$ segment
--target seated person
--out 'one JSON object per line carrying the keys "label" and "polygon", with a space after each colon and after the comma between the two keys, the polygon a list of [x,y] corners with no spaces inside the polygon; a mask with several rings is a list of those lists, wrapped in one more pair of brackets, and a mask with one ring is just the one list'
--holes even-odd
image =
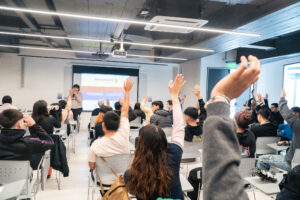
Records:
{"label": "seated person", "polygon": [[184,139],[184,122],[182,113],[178,98],[178,94],[185,83],[182,75],[177,75],[175,81],[169,84],[169,90],[171,94],[173,103],[173,108],[174,126],[172,130],[171,142],[169,144],[162,128],[153,124],[145,126],[140,129],[138,142],[133,161],[129,170],[125,172],[124,179],[129,192],[137,197],[137,199],[149,200],[156,199],[159,197],[173,199],[184,199],[180,179],[180,164],[183,151]]}
{"label": "seated person", "polygon": [[141,122],[142,124],[144,119],[145,121],[146,116],[144,112],[141,110],[140,106],[141,104],[140,103],[136,103],[134,107],[134,111],[137,116],[137,117],[141,117]]}
{"label": "seated person", "polygon": [[153,102],[152,103],[152,112],[155,113],[151,116],[150,120],[150,124],[153,124],[158,126],[162,128],[168,127],[172,127],[172,117],[168,111],[163,109],[163,102],[161,101],[155,101]]}
{"label": "seated person", "polygon": [[99,107],[94,109],[92,112],[91,116],[97,116],[99,113],[101,105],[102,106],[104,106],[104,100],[100,99],[99,101],[98,99],[98,105]]}
{"label": "seated person", "polygon": [[240,145],[241,155],[243,157],[255,157],[256,146],[256,142],[254,134],[250,131],[248,130],[251,119],[251,116],[249,112],[247,111],[242,111],[237,113],[236,114],[234,118],[234,119],[237,126],[236,133],[237,131],[237,137]]}
{"label": "seated person", "polygon": [[291,145],[287,152],[285,156],[279,155],[263,155],[258,158],[257,165],[258,168],[267,171],[269,170],[271,165],[277,167],[286,171],[289,171],[291,168],[291,162],[294,156],[295,150],[300,147],[300,119],[299,115],[288,108],[286,98],[285,100],[286,95],[285,91],[283,88],[281,95],[281,97],[279,103],[279,109],[281,114],[292,130],[293,132],[292,140]]}
{"label": "seated person", "polygon": [[61,126],[61,122],[58,118],[58,116],[54,107],[55,106],[51,106],[50,109],[50,111],[48,113],[47,102],[43,100],[40,100],[36,102],[35,103],[33,107],[32,117],[38,125],[39,125],[50,135],[52,135],[54,131],[54,128],[60,128]]}
{"label": "seated person", "polygon": [[91,141],[91,145],[97,138],[100,138],[105,135],[102,127],[103,118],[106,112],[110,111],[109,107],[103,105],[103,106],[100,107],[98,116],[102,117],[101,118],[101,121],[98,122],[95,127],[95,134],[92,139]]}
{"label": "seated person", "polygon": [[148,96],[146,96],[141,103],[140,107],[143,112],[145,113],[146,117],[144,123],[146,125],[150,123],[150,119],[153,114],[153,113],[152,109],[146,107],[145,105],[148,100]]}
{"label": "seated person", "polygon": [[272,103],[271,106],[271,110],[270,121],[274,123],[274,124],[278,126],[279,125],[284,123],[284,120],[282,116],[279,111],[278,104],[279,103]]}
{"label": "seated person", "polygon": [[269,121],[270,112],[268,108],[264,105],[257,111],[257,117],[259,124],[253,124],[250,128],[249,130],[254,133],[255,137],[255,138],[260,137],[272,137],[277,136],[277,126],[273,124]]}
{"label": "seated person", "polygon": [[89,152],[88,159],[90,169],[95,169],[96,165],[96,157],[106,157],[115,155],[120,154],[130,153],[129,146],[129,142],[130,126],[128,118],[129,105],[129,101],[130,91],[133,85],[133,81],[128,77],[124,85],[125,92],[125,96],[123,105],[121,109],[121,115],[119,116],[116,112],[110,111],[106,113],[103,118],[102,128],[105,134],[104,136],[95,140],[91,146]]}
{"label": "seated person", "polygon": [[4,96],[2,99],[2,105],[0,107],[0,113],[4,111],[4,110],[11,109],[17,109],[17,107],[12,105],[12,98],[9,96]]}
{"label": "seated person", "polygon": [[[121,109],[124,102],[124,99],[119,99],[119,101],[118,101],[114,104],[115,108],[114,112],[118,114],[120,117],[121,113]],[[130,122],[136,119],[137,116],[131,107],[129,105],[128,117],[129,115],[129,120]]]}
{"label": "seated person", "polygon": [[200,86],[196,85],[194,88],[194,92],[196,96],[198,99],[198,104],[200,108],[200,117],[199,122],[197,122],[198,118],[198,111],[196,108],[192,107],[188,107],[184,112],[184,116],[186,124],[187,124],[185,128],[185,138],[184,136],[185,141],[193,142],[193,136],[198,136],[202,134],[203,123],[206,118],[206,112],[205,107],[204,109],[205,104],[202,98],[200,91]]}
{"label": "seated person", "polygon": [[[33,119],[29,116],[25,116],[20,112],[14,109],[10,109],[3,111],[0,115],[0,124],[3,128],[0,135],[0,160],[31,160],[33,154],[43,153],[47,150],[52,148],[54,145],[53,141],[50,136],[37,125]],[[29,126],[30,136],[24,136],[26,132],[24,128]]]}

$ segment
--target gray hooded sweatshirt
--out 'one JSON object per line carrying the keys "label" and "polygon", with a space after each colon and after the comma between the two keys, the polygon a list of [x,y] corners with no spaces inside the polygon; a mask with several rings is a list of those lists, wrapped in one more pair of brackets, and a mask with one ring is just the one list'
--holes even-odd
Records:
{"label": "gray hooded sweatshirt", "polygon": [[281,114],[285,121],[287,121],[288,125],[289,125],[293,132],[292,141],[291,145],[285,157],[285,159],[290,165],[294,155],[295,149],[300,148],[300,119],[296,117],[292,114],[292,111],[288,108],[286,99],[285,98],[281,98],[279,102],[279,109]]}

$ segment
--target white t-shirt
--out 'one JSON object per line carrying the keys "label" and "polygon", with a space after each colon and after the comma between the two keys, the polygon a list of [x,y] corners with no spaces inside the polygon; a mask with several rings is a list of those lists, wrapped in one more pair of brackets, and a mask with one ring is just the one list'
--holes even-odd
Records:
{"label": "white t-shirt", "polygon": [[95,140],[90,148],[89,154],[88,158],[89,162],[96,162],[96,157],[106,157],[115,155],[119,154],[123,154],[130,153],[129,144],[130,125],[129,122],[128,118],[124,117],[123,116],[120,120],[120,124],[119,128],[116,133],[112,136],[110,137],[106,137],[104,136]]}

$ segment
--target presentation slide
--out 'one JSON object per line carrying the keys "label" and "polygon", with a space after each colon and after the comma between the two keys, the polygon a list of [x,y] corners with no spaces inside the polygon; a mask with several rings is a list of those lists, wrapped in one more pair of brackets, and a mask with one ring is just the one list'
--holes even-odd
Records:
{"label": "presentation slide", "polygon": [[[114,103],[120,99],[120,98],[124,98],[124,91],[123,87],[125,80],[130,76],[121,75],[97,74],[79,73],[74,73],[73,82],[75,84],[80,84],[80,90],[83,96],[83,111],[91,111],[98,107],[98,100],[102,99],[106,102],[108,98],[112,107],[114,108]],[[132,78],[134,82],[134,85],[131,92],[130,103],[133,106],[137,101],[137,86],[138,78],[133,76]]]}

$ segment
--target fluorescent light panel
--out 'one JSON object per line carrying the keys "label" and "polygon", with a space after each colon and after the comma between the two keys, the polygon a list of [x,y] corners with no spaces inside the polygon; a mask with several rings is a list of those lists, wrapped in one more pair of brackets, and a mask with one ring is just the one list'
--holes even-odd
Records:
{"label": "fluorescent light panel", "polygon": [[[36,34],[22,33],[12,32],[8,32],[0,31],[0,34],[5,35],[23,36],[28,37],[37,37],[44,38],[61,39],[65,39],[77,41],[99,42],[106,43],[113,43],[109,40],[94,39],[84,38],[69,37],[61,36],[46,35]],[[125,44],[141,46],[153,47],[171,49],[187,50],[191,51],[208,52],[214,52],[214,50],[197,48],[186,47],[180,46],[162,45],[156,44],[142,43],[130,42],[124,41],[123,43]],[[114,41],[114,43],[121,43],[121,41]]]}
{"label": "fluorescent light panel", "polygon": [[[0,47],[11,48],[27,49],[34,50],[52,51],[57,52],[65,52],[76,53],[93,54],[97,52],[84,51],[76,50],[61,49],[53,48],[46,48],[38,47],[26,46],[8,45],[6,45],[0,44]],[[153,56],[142,55],[132,54],[127,54],[128,57],[136,57],[147,58],[151,58],[156,59],[154,58],[161,59],[170,60],[185,61],[188,59],[184,58],[177,58],[171,57]],[[111,53],[105,53],[103,54],[110,55],[111,55]]]}
{"label": "fluorescent light panel", "polygon": [[195,31],[208,32],[217,33],[230,34],[246,36],[253,37],[260,37],[260,34],[254,33],[250,33],[235,31],[223,29],[211,28],[206,28],[200,27],[202,28],[193,27],[181,26],[177,25],[163,24],[150,22],[127,19],[112,18],[100,17],[84,15],[74,14],[68,13],[64,13],[49,11],[38,10],[21,8],[2,6],[0,6],[0,10],[5,10],[10,11],[21,12],[37,14],[57,16],[75,18],[86,19],[103,21],[107,21],[119,23],[123,23],[141,25],[159,26],[164,27],[183,29],[187,29]]}

